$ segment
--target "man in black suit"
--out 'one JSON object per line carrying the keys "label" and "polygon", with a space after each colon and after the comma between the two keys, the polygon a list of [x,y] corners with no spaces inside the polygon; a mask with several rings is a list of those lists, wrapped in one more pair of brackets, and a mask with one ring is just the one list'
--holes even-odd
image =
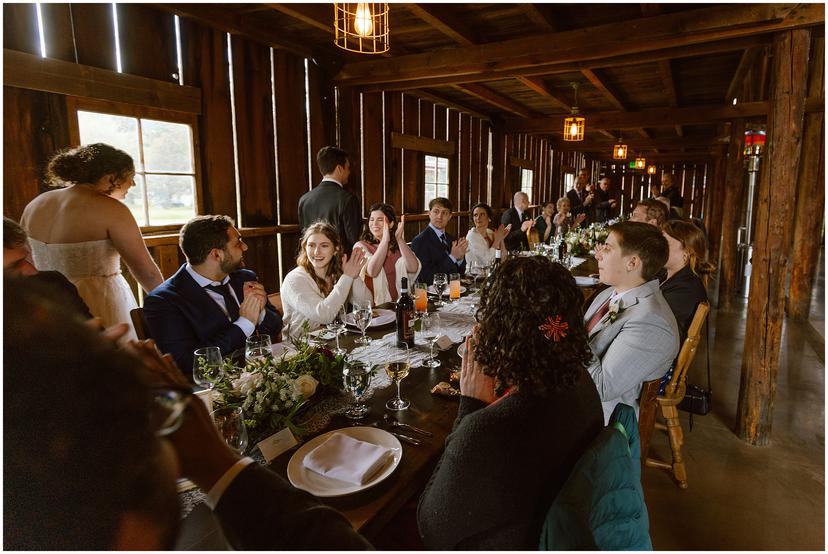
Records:
{"label": "man in black suit", "polygon": [[465,254],[468,246],[465,238],[457,239],[444,231],[450,220],[453,207],[449,199],[438,197],[431,200],[429,204],[429,226],[414,238],[411,243],[411,248],[423,265],[418,279],[432,285],[434,273],[465,273]]}
{"label": "man in black suit", "polygon": [[594,191],[594,210],[595,216],[594,221],[601,223],[605,222],[610,219],[616,214],[615,209],[618,202],[614,194],[611,190],[611,185],[609,177],[604,177],[599,180],[598,186]]}
{"label": "man in black suit", "polygon": [[679,218],[683,218],[683,198],[679,189],[674,184],[674,176],[668,173],[663,175],[662,180],[662,185],[661,196],[666,197],[669,201],[669,208],[676,211]]}
{"label": "man in black suit", "polygon": [[574,189],[567,191],[567,197],[569,198],[571,207],[570,212],[574,218],[582,213],[587,214],[583,224],[587,224],[591,222],[590,212],[592,209],[592,205],[594,198],[592,191],[592,186],[590,183],[590,171],[584,167],[579,172]]}
{"label": "man in black suit", "polygon": [[180,246],[188,261],[177,272],[149,294],[144,301],[144,314],[149,330],[162,352],[171,354],[178,366],[186,374],[191,375],[194,349],[204,346],[218,346],[224,356],[244,346],[246,339],[256,331],[273,336],[281,330],[282,318],[278,311],[269,303],[263,286],[258,281],[255,273],[244,268],[243,254],[248,248],[230,217],[220,215],[197,216],[183,226],[180,233]]}
{"label": "man in black suit", "polygon": [[509,251],[520,250],[529,250],[528,238],[526,233],[533,225],[533,220],[527,212],[529,205],[529,200],[528,196],[525,192],[519,191],[514,194],[513,201],[513,206],[504,212],[501,217],[501,223],[505,226],[511,225],[510,233],[504,239],[506,246]]}
{"label": "man in black suit", "polygon": [[353,246],[359,239],[362,227],[362,220],[360,203],[356,196],[343,188],[348,182],[351,167],[348,153],[338,147],[326,146],[317,153],[317,163],[319,170],[323,175],[323,179],[317,187],[306,193],[300,198],[298,207],[299,215],[300,233],[317,220],[326,220],[339,230],[341,240],[346,253],[350,253]]}
{"label": "man in black suit", "polygon": [[[217,432],[202,401],[189,397],[190,386],[167,356],[162,358],[151,342],[132,343],[125,352],[71,316],[61,304],[41,296],[29,279],[9,277],[15,286],[4,289],[4,358],[8,369],[4,377],[7,416],[5,420],[3,540],[6,548],[17,550],[172,550],[178,532],[180,517],[175,478],[188,477],[207,494],[206,505],[212,509],[230,545],[237,550],[325,550],[370,549],[370,544],[353,529],[345,517],[294,487],[276,473],[232,451]],[[172,399],[182,411],[176,413],[167,402]],[[44,387],[44,376],[48,376],[49,386]]]}

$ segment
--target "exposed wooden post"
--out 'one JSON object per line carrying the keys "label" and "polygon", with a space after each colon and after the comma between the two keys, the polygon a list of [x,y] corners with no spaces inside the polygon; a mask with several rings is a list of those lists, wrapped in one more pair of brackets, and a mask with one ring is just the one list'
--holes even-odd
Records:
{"label": "exposed wooden post", "polygon": [[723,215],[724,181],[726,162],[726,149],[723,148],[714,158],[713,169],[713,174],[706,192],[706,199],[705,220],[708,233],[709,251],[709,259],[718,265],[719,259]]}
{"label": "exposed wooden post", "polygon": [[744,195],[744,174],[742,145],[744,136],[745,124],[744,119],[737,119],[732,122],[730,140],[726,165],[725,190],[723,206],[723,218],[721,252],[721,267],[719,283],[719,305],[723,307],[729,306],[737,286],[737,252],[738,228],[740,223],[742,202]]}
{"label": "exposed wooden post", "polygon": [[[825,195],[824,188],[824,130],[822,113],[813,113],[805,116],[803,148],[800,165],[791,267],[791,277],[788,304],[788,316],[807,320],[810,311],[811,293],[819,253],[820,243],[817,239],[822,225]],[[814,40],[809,69],[808,90],[824,91],[824,36]]]}
{"label": "exposed wooden post", "polygon": [[759,200],[756,210],[756,226],[741,378],[738,408],[737,433],[744,441],[754,445],[767,445],[770,439],[784,312],[788,254],[793,236],[791,222],[794,214],[796,182],[801,151],[811,31],[806,29],[778,33],[775,37],[772,62],[771,109],[768,118],[768,144],[759,189]]}

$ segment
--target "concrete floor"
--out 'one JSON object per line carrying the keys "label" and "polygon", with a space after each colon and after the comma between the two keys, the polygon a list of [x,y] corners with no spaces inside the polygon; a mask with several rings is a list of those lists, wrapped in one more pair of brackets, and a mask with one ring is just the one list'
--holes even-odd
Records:
{"label": "concrete floor", "polygon": [[[682,411],[682,426],[686,436],[683,451],[687,468],[689,489],[681,491],[666,471],[646,467],[642,481],[649,511],[653,544],[656,550],[825,550],[825,491],[824,270],[820,271],[815,287],[811,321],[805,322],[787,321],[784,328],[770,446],[750,447],[734,434],[745,324],[746,299],[739,299],[730,310],[714,310],[711,314],[713,411],[705,416],[695,416],[693,431],[688,433],[688,415]],[[701,346],[687,381],[698,384],[705,383],[705,352]],[[669,461],[669,448],[665,434],[655,431],[650,454]]]}

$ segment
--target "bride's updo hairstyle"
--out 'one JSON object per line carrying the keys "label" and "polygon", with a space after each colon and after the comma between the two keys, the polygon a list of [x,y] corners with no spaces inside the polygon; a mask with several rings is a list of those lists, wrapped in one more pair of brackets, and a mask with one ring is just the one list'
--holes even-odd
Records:
{"label": "bride's updo hairstyle", "polygon": [[61,187],[71,184],[94,184],[107,175],[113,175],[112,184],[112,191],[115,187],[115,182],[121,180],[134,170],[134,163],[131,157],[125,152],[104,143],[96,143],[62,150],[53,155],[48,164],[46,175],[47,182],[52,186]]}
{"label": "bride's updo hairstyle", "polygon": [[566,268],[541,256],[510,258],[501,264],[483,291],[477,316],[478,322],[475,356],[484,373],[495,378],[495,392],[500,396],[508,387],[516,387],[518,394],[542,398],[574,387],[579,376],[586,373],[585,368],[592,358],[581,310],[583,296]]}

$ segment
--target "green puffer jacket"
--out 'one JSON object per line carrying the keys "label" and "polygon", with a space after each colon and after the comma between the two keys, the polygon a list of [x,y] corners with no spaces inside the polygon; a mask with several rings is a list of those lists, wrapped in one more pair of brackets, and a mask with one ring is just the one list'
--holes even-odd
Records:
{"label": "green puffer jacket", "polygon": [[540,540],[539,550],[653,550],[649,534],[649,522],[640,479],[640,457],[638,429],[634,409],[625,404],[618,404],[614,410],[609,424],[581,457],[547,513]]}

